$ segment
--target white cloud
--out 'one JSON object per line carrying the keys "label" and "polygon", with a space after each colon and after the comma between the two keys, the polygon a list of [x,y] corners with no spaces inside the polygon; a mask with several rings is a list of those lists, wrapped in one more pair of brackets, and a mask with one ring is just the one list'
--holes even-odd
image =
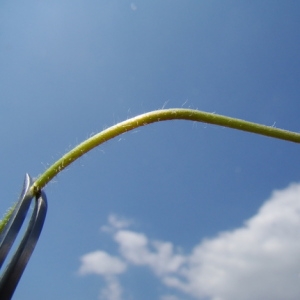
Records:
{"label": "white cloud", "polygon": [[185,259],[182,255],[174,254],[173,251],[173,245],[168,242],[161,242],[157,241],[149,242],[146,236],[142,234],[131,231],[126,230],[122,230],[117,232],[114,238],[119,245],[122,256],[132,263],[138,265],[144,265],[148,266],[158,275],[162,275],[166,273],[175,272],[178,270],[180,266],[184,263]]}
{"label": "white cloud", "polygon": [[117,257],[112,256],[107,253],[103,251],[96,251],[87,254],[81,257],[81,265],[78,272],[81,275],[94,274],[103,276],[105,281],[106,285],[101,291],[99,299],[102,300],[122,300],[122,288],[116,276],[118,274],[125,272],[127,266],[122,260]]}
{"label": "white cloud", "polygon": [[118,216],[114,214],[110,214],[108,218],[108,223],[110,224],[102,226],[101,229],[102,231],[110,233],[115,231],[116,230],[117,230],[129,227],[132,223],[133,222],[127,219],[121,218]]}
{"label": "white cloud", "polygon": [[106,287],[101,291],[99,299],[102,300],[121,300],[122,298],[122,288],[119,282],[115,276],[107,276],[106,278],[105,276],[106,283]]}
{"label": "white cloud", "polygon": [[293,185],[284,190],[275,192],[269,201],[264,204],[256,215],[245,223],[243,227],[229,232],[225,232],[212,239],[204,241],[195,247],[188,259],[188,265],[180,271],[180,275],[184,276],[184,281],[175,276],[164,278],[165,285],[172,286],[192,295],[196,298],[207,297],[214,300],[235,300],[239,299],[250,300],[280,300],[284,299],[295,300],[300,298],[300,185]]}
{"label": "white cloud", "polygon": [[169,295],[165,295],[161,297],[160,300],[177,300],[180,298],[175,297],[177,296]]}
{"label": "white cloud", "polygon": [[96,251],[87,254],[81,257],[81,266],[79,270],[79,274],[82,275],[91,274],[95,274],[107,276],[115,274],[119,274],[123,273],[126,269],[126,265],[121,259],[112,256],[103,251]]}
{"label": "white cloud", "polygon": [[[234,230],[221,233],[213,238],[204,240],[194,247],[191,253],[185,256],[175,249],[172,243],[152,241],[144,234],[120,228],[114,231],[113,236],[119,246],[120,256],[119,261],[124,260],[130,265],[149,267],[160,281],[168,287],[181,292],[196,299],[225,300],[295,300],[300,298],[300,184],[295,184],[283,190],[274,192],[270,199],[263,205],[255,216],[245,222],[243,226]],[[92,272],[99,274],[107,274],[103,265],[99,264],[99,272],[95,268]],[[172,296],[162,296],[161,299],[177,299]],[[113,261],[119,260],[115,256]],[[124,266],[122,272],[126,271]]]}

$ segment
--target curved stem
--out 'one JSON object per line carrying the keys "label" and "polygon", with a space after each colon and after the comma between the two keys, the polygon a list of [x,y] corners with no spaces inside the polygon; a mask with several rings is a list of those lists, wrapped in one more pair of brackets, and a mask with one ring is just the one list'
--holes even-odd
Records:
{"label": "curved stem", "polygon": [[218,125],[267,136],[279,139],[300,143],[300,134],[272,127],[246,121],[239,119],[224,116],[190,109],[179,109],[164,109],[142,114],[117,124],[108,128],[86,140],[74,148],[58,160],[51,166],[36,180],[31,188],[31,193],[35,194],[47,184],[52,178],[77,159],[92,149],[105,142],[117,136],[141,126],[144,126],[156,122],[171,120],[188,120]]}

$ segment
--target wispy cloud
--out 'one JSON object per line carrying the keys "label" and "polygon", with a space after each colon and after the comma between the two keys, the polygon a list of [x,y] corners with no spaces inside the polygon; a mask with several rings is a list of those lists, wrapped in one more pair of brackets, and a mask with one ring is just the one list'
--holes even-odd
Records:
{"label": "wispy cloud", "polygon": [[133,222],[130,220],[117,216],[114,214],[110,214],[108,218],[108,225],[105,225],[101,227],[101,231],[111,233],[115,232],[117,230],[123,229],[129,227]]}
{"label": "wispy cloud", "polygon": [[99,299],[102,300],[121,300],[122,298],[122,288],[116,276],[105,276],[106,286],[101,292],[100,295]]}
{"label": "wispy cloud", "polygon": [[99,299],[102,300],[122,300],[122,288],[116,275],[125,272],[127,266],[122,260],[117,257],[112,256],[107,253],[103,251],[95,251],[85,255],[81,257],[81,266],[79,269],[78,274],[83,275],[94,274],[103,276],[106,284],[105,288],[101,292]]}
{"label": "wispy cloud", "polygon": [[157,275],[161,276],[168,273],[177,272],[182,264],[186,261],[185,257],[179,254],[175,254],[172,243],[168,242],[153,241],[149,241],[147,237],[143,234],[142,234],[127,230],[121,230],[116,233],[114,237],[115,241],[119,244],[120,251],[122,256],[130,263],[137,265],[142,265],[150,267]]}
{"label": "wispy cloud", "polygon": [[124,272],[126,268],[126,264],[120,259],[116,257],[114,257],[103,251],[96,251],[87,254],[81,257],[81,266],[79,270],[79,274],[84,275],[89,274],[110,275],[115,274],[119,274]]}
{"label": "wispy cloud", "polygon": [[[184,255],[170,242],[151,240],[145,234],[136,232],[117,226],[118,222],[109,221],[111,227],[115,227],[112,236],[119,248],[119,257],[108,256],[112,261],[111,274],[118,274],[126,272],[126,265],[145,266],[150,268],[155,276],[165,285],[181,292],[196,299],[227,300],[280,300],[284,299],[295,300],[300,298],[300,184],[294,184],[284,190],[274,192],[271,197],[260,209],[257,214],[245,222],[243,226],[234,230],[221,233],[213,238],[204,240],[193,248],[191,253]],[[82,259],[80,269],[82,274],[92,273],[107,276],[109,268],[99,261],[108,258],[100,251],[95,251],[95,264],[91,267],[89,259]],[[175,296],[162,296],[161,299],[176,299]]]}
{"label": "wispy cloud", "polygon": [[178,300],[180,299],[175,296],[171,295],[165,295],[161,297],[160,300]]}

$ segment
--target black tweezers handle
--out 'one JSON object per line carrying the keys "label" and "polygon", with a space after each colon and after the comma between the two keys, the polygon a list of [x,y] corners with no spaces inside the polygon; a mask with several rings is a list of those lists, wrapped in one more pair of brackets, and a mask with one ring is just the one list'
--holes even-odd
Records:
{"label": "black tweezers handle", "polygon": [[15,207],[11,217],[0,236],[0,268],[1,268],[13,244],[28,212],[31,203],[34,198],[35,202],[35,206],[27,228],[21,241],[3,273],[0,278],[0,300],[9,300],[12,296],[25,268],[35,247],[43,226],[47,210],[47,201],[45,193],[42,190],[35,198],[29,194],[29,190],[32,184],[32,180],[28,174],[26,174],[23,189],[20,197]]}

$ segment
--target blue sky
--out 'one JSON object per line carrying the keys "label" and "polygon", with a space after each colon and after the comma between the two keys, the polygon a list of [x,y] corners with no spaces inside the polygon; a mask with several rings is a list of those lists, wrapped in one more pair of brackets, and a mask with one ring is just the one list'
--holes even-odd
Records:
{"label": "blue sky", "polygon": [[[14,299],[74,299],[131,300],[140,299],[177,300],[181,299],[222,300],[264,300],[299,299],[300,295],[300,185],[298,145],[214,126],[184,121],[172,121],[151,125],[123,135],[90,152],[54,179],[46,188],[49,204],[47,219],[39,242],[15,293]],[[0,163],[2,183],[0,210],[4,212],[18,198],[26,171],[35,178],[66,152],[89,136],[130,117],[159,108],[184,107],[218,113],[295,131],[300,131],[299,115],[300,31],[300,3],[296,1],[171,1],[58,0],[30,1],[20,2],[2,1],[0,5]]]}

